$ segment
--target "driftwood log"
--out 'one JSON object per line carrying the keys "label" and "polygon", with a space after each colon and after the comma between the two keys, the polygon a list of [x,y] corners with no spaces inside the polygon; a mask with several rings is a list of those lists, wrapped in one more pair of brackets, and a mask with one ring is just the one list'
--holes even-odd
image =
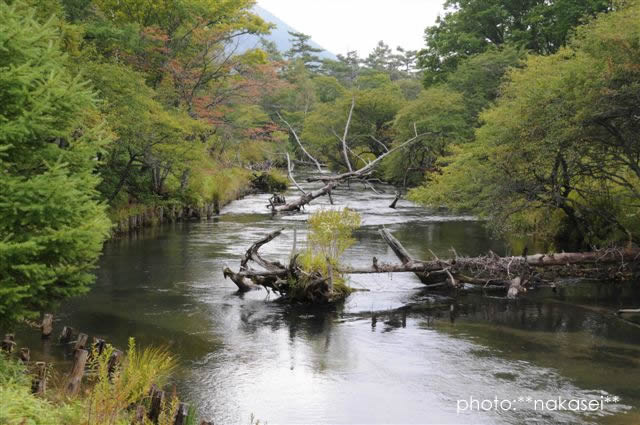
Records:
{"label": "driftwood log", "polygon": [[[327,302],[340,298],[333,291],[331,274],[336,272],[344,274],[406,273],[414,273],[430,288],[446,288],[460,290],[479,285],[484,288],[504,290],[509,298],[514,298],[519,294],[527,291],[529,287],[542,283],[546,270],[564,270],[559,275],[580,275],[581,267],[587,266],[590,274],[601,271],[611,276],[627,276],[634,271],[640,263],[640,249],[616,249],[579,253],[559,253],[501,257],[491,253],[485,256],[475,257],[460,257],[445,259],[436,258],[427,261],[414,259],[402,245],[388,230],[383,228],[379,233],[400,260],[399,264],[380,263],[375,256],[370,267],[345,267],[335,270],[329,267],[329,276],[309,276],[296,263],[297,256],[293,255],[288,265],[265,260],[258,252],[261,247],[280,235],[284,229],[273,232],[251,245],[242,258],[239,271],[235,272],[227,266],[223,271],[225,278],[229,277],[237,286],[241,292],[264,288],[286,296],[302,281],[306,282],[308,292],[305,297],[307,301],[318,302]],[[250,261],[260,266],[261,270],[249,267]]]}
{"label": "driftwood log", "polygon": [[[342,294],[336,292],[329,277],[318,274],[310,274],[304,271],[297,263],[297,255],[293,255],[288,265],[275,261],[269,261],[263,258],[258,252],[260,248],[280,235],[284,229],[280,229],[269,234],[250,246],[241,260],[239,271],[235,272],[227,266],[222,270],[225,278],[229,277],[237,286],[240,292],[245,292],[257,289],[264,288],[268,291],[272,291],[284,296],[294,297],[294,291],[296,298],[317,303],[328,302],[340,298]],[[260,266],[262,271],[249,266],[250,261]]]}

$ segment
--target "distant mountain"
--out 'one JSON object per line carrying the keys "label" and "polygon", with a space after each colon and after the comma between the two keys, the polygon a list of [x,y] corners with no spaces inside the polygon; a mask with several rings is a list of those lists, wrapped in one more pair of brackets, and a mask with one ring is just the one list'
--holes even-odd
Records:
{"label": "distant mountain", "polygon": [[[256,5],[252,11],[263,19],[276,25],[276,27],[272,30],[270,35],[265,36],[264,38],[275,43],[278,49],[283,53],[291,48],[290,36],[287,31],[300,32],[289,25],[265,9]],[[253,48],[260,47],[260,37],[252,35],[246,35],[239,39],[238,51],[243,52]],[[334,53],[327,51],[317,43],[312,40],[310,41],[311,47],[323,49],[323,52],[317,54],[320,58],[337,59]]]}

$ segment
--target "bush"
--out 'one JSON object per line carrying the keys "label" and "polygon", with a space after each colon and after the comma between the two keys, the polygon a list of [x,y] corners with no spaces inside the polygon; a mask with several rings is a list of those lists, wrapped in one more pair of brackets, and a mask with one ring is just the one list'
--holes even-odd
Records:
{"label": "bush", "polygon": [[287,176],[280,171],[275,169],[273,169],[267,172],[260,172],[252,174],[252,186],[259,191],[267,193],[273,193],[286,191],[289,182]]}
{"label": "bush", "polygon": [[[318,274],[324,277],[328,277],[328,263],[333,267],[333,286],[334,296],[342,298],[350,294],[353,290],[348,286],[344,276],[336,271],[340,264],[340,258],[346,249],[353,245],[355,241],[352,235],[353,231],[360,227],[361,216],[355,211],[346,208],[341,210],[324,210],[313,214],[309,219],[309,231],[306,248],[299,256],[298,263],[303,270],[310,275]],[[294,284],[302,290],[308,282],[301,281]]]}

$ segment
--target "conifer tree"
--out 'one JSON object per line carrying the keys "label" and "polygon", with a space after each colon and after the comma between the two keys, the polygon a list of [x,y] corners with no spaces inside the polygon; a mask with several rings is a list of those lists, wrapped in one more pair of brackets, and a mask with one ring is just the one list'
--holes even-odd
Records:
{"label": "conifer tree", "polygon": [[66,57],[62,52],[54,18],[43,24],[37,21],[33,10],[19,0],[11,5],[0,3],[0,21],[3,29],[0,33],[0,179],[2,186],[0,193],[0,321],[32,316],[52,302],[85,291],[94,278],[92,271],[110,227],[103,205],[97,201],[98,178],[94,173],[97,155],[105,139],[105,132],[99,124],[100,118],[95,109],[93,95],[81,78],[72,74]]}

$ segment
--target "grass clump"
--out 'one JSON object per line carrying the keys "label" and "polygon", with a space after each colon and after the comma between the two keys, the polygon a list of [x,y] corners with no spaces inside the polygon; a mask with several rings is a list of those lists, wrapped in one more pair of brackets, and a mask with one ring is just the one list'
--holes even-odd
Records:
{"label": "grass clump", "polygon": [[281,171],[277,169],[273,169],[263,172],[257,172],[252,175],[252,186],[259,191],[267,193],[277,193],[287,191],[289,181],[287,176]]}
{"label": "grass clump", "polygon": [[297,263],[310,278],[299,280],[294,284],[300,292],[304,293],[307,286],[316,277],[329,278],[329,263],[332,268],[332,298],[339,299],[348,296],[353,290],[349,287],[345,276],[337,271],[340,266],[340,259],[345,250],[354,244],[353,231],[359,228],[361,221],[361,215],[348,208],[334,210],[322,210],[311,215],[308,222],[309,232],[306,247],[297,259]]}

